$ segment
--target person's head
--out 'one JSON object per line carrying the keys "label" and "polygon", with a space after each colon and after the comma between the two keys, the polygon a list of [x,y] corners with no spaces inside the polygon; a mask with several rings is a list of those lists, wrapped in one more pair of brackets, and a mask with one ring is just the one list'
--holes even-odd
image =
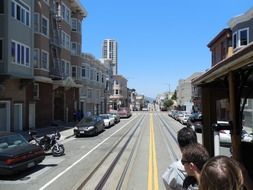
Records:
{"label": "person's head", "polygon": [[182,148],[184,148],[186,146],[190,144],[197,143],[197,136],[194,130],[190,128],[186,127],[185,127],[181,129],[180,129],[177,134],[177,138],[179,146],[182,152]]}
{"label": "person's head", "polygon": [[200,171],[205,163],[209,158],[209,154],[204,146],[198,143],[194,143],[196,144],[190,144],[184,147],[182,153],[182,157],[181,161],[184,166],[185,170],[189,176],[193,176],[196,177],[197,180],[199,180]]}
{"label": "person's head", "polygon": [[199,189],[202,190],[239,190],[243,189],[243,179],[242,172],[239,165],[236,161],[231,158],[224,156],[216,156],[207,161],[203,168],[201,172],[200,179]]}

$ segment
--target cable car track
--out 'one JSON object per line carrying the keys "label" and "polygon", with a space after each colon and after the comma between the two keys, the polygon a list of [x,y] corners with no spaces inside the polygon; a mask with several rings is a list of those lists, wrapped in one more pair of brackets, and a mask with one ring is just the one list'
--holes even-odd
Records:
{"label": "cable car track", "polygon": [[[109,166],[104,174],[99,181],[95,188],[97,190],[103,189],[104,186],[114,169],[122,155],[127,147],[133,136],[137,130],[141,125],[142,122],[145,115],[141,115],[143,116],[139,119],[138,120],[137,124],[134,127],[134,131],[132,127],[129,128],[114,145],[110,150],[97,165],[89,175],[89,176],[84,179],[83,182],[75,189],[79,190],[83,189],[87,183],[88,183],[95,173],[99,170],[102,165],[106,160],[118,146],[123,140],[129,134],[131,130],[133,130],[129,137],[127,139],[123,146],[120,150],[117,155]],[[130,162],[132,158],[134,149],[132,149],[129,157],[119,181],[117,186],[120,188],[122,184],[127,170]],[[137,138],[136,142],[138,140]]]}

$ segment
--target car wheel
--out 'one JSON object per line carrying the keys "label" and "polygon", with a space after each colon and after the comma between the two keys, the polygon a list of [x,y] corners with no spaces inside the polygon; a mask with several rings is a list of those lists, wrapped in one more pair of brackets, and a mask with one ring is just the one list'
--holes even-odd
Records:
{"label": "car wheel", "polygon": [[99,132],[97,127],[95,130],[95,135],[98,135]]}

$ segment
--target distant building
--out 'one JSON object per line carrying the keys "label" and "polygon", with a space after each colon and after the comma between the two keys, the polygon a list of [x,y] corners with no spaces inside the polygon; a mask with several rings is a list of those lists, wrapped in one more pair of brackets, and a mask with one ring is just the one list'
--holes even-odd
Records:
{"label": "distant building", "polygon": [[137,110],[141,111],[144,106],[145,102],[145,98],[144,95],[136,95],[136,106]]}
{"label": "distant building", "polygon": [[180,105],[181,110],[187,111],[188,112],[192,112],[193,107],[192,96],[192,79],[193,79],[201,75],[203,73],[198,72],[193,74],[189,77],[188,78],[179,80],[179,83],[177,89],[177,102],[179,107]]}
{"label": "distant building", "polygon": [[113,70],[113,75],[118,75],[118,59],[117,50],[118,52],[117,42],[115,40],[109,39],[105,39],[103,43],[102,52],[102,58],[106,59],[110,59],[112,60]]}
{"label": "distant building", "polygon": [[114,94],[110,95],[110,108],[116,110],[120,107],[128,107],[128,94],[127,83],[127,79],[125,78],[121,75],[113,75],[113,82],[114,80],[113,87],[113,93]]}

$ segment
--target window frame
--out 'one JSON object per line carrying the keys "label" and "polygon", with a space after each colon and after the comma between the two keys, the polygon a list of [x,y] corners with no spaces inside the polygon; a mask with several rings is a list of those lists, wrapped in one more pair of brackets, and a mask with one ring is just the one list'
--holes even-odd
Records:
{"label": "window frame", "polygon": [[[73,55],[77,55],[77,42],[72,41],[71,44],[71,54]],[[73,45],[75,45],[75,49],[73,49]]]}
{"label": "window frame", "polygon": [[78,78],[77,77],[77,66],[76,65],[72,65],[71,68],[71,77],[74,79]]}
{"label": "window frame", "polygon": [[[28,27],[31,27],[31,7],[27,4],[21,0],[18,1],[20,2],[17,2],[13,0],[11,2],[11,16],[15,19],[22,23],[23,24]],[[23,16],[22,18],[22,14],[23,12]],[[19,9],[18,9],[17,8],[19,7]],[[18,10],[19,10],[19,14],[18,11]],[[23,21],[22,19],[23,17]]]}
{"label": "window frame", "polygon": [[[40,67],[39,68],[44,70],[49,71],[49,52],[45,51],[47,50],[41,49],[40,58]],[[46,56],[46,68],[44,68],[43,55],[44,53]]]}
{"label": "window frame", "polygon": [[71,28],[72,32],[77,32],[77,18],[72,18],[71,21]]}
{"label": "window frame", "polygon": [[[11,40],[11,56],[13,56],[13,43],[15,47],[14,48],[14,60],[12,60],[12,63],[15,64],[27,67],[30,67],[31,65],[30,54],[31,56],[31,48],[28,46],[24,44],[14,40]],[[28,57],[27,54],[27,49],[28,51]]]}
{"label": "window frame", "polygon": [[[40,28],[41,30],[40,23],[40,13],[36,12],[34,12],[34,31],[36,33],[40,33]],[[36,21],[38,23],[35,24]]]}
{"label": "window frame", "polygon": [[82,69],[81,74],[82,79],[86,79],[86,66],[84,65],[82,65]]}
{"label": "window frame", "polygon": [[[238,32],[238,47],[240,47],[245,46],[249,44],[249,28],[247,27],[245,28],[239,29]],[[245,45],[242,45],[241,42],[241,32],[244,32],[242,31],[246,31],[246,36],[247,34],[246,39],[247,37],[246,41],[247,41]]]}
{"label": "window frame", "polygon": [[[41,21],[40,25],[41,23],[40,28],[41,34],[47,37],[48,39],[49,37],[49,19],[43,15],[41,15],[41,20],[39,21]],[[44,29],[43,26],[43,19],[47,21],[46,28],[46,35],[43,30]]]}
{"label": "window frame", "polygon": [[233,33],[232,36],[232,45],[233,49],[236,49],[238,46],[238,36],[237,31]]}

